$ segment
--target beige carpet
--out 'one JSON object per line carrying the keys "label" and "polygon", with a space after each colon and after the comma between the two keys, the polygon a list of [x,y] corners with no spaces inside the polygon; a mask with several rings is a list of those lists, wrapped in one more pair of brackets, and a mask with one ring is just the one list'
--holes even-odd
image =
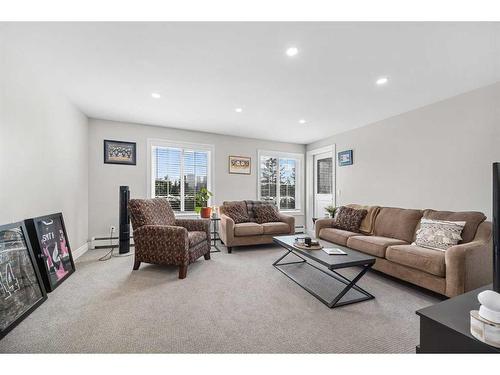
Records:
{"label": "beige carpet", "polygon": [[328,308],[272,266],[273,261],[283,253],[282,248],[270,246],[235,249],[232,254],[214,253],[210,261],[200,260],[190,266],[186,280],[177,280],[177,268],[142,264],[139,271],[132,271],[133,258],[114,258],[106,262],[96,261],[105,251],[89,251],[77,261],[77,271],[48,297],[47,301],[0,342],[0,352],[30,353],[35,352],[58,353],[62,352],[131,353],[135,352],[188,353],[388,353],[413,353],[418,342],[418,320],[414,310],[439,302],[433,296],[375,273],[368,273],[359,284],[375,295],[377,299],[334,309]]}

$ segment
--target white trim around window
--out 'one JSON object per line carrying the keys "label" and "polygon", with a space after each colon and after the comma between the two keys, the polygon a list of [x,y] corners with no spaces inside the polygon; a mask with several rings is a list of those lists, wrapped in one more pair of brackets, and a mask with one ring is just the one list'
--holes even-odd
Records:
{"label": "white trim around window", "polygon": [[[296,160],[296,171],[295,194],[295,209],[280,209],[281,212],[293,215],[303,215],[304,211],[304,201],[303,203],[304,190],[303,186],[304,180],[305,167],[304,162],[304,154],[300,153],[294,153],[259,149],[257,153],[257,199],[261,201],[261,188],[260,184],[261,176],[261,157],[287,158]],[[277,187],[277,199],[279,203],[279,187]],[[279,167],[278,169],[278,182],[279,180]]]}
{"label": "white trim around window", "polygon": [[[148,198],[154,197],[154,185],[152,179],[154,175],[154,163],[152,159],[152,151],[153,147],[162,147],[177,148],[183,150],[206,151],[208,152],[207,182],[207,189],[215,195],[214,177],[215,175],[214,165],[215,155],[215,149],[214,145],[210,144],[193,143],[180,141],[159,139],[147,139],[147,184],[146,188]],[[176,215],[193,215],[195,212],[187,211],[183,211],[179,212],[176,212]],[[181,190],[184,190],[184,184],[181,183]],[[183,175],[182,166],[181,167],[181,176]],[[208,204],[210,205],[213,198],[212,197]]]}

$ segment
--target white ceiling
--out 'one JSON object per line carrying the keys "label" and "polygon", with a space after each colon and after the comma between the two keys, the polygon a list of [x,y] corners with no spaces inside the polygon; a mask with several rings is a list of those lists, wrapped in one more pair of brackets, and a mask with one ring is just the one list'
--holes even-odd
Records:
{"label": "white ceiling", "polygon": [[[476,88],[500,81],[500,23],[331,23],[37,23],[3,24],[0,29],[9,46],[21,50],[24,56],[34,62],[34,68],[51,77],[55,86],[59,86],[84,113],[90,117],[150,124],[240,136],[303,143],[307,143],[344,131],[371,123]],[[291,45],[299,47],[300,53],[292,59],[285,55],[285,49]],[[375,86],[375,79],[387,75],[391,81],[384,87]],[[151,98],[152,91],[162,95],[159,101]],[[235,107],[243,107],[243,113],[235,113]],[[304,126],[298,122],[302,117],[308,121]]]}

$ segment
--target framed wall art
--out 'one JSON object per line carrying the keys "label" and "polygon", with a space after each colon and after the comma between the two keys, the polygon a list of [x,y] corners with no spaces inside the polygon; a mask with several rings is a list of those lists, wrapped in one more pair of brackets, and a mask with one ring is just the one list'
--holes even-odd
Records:
{"label": "framed wall art", "polygon": [[21,222],[0,226],[0,340],[4,336],[45,301],[47,297],[43,282],[37,266],[36,260],[28,238],[27,231],[24,223]]}
{"label": "framed wall art", "polygon": [[129,142],[109,140],[104,140],[104,163],[111,164],[136,165],[136,142]]}
{"label": "framed wall art", "polygon": [[352,165],[353,163],[353,151],[352,149],[350,150],[342,151],[338,153],[338,162],[339,166],[343,166]]}
{"label": "framed wall art", "polygon": [[251,173],[251,159],[250,157],[238,156],[229,156],[229,173],[232,174],[243,174],[250,175]]}
{"label": "framed wall art", "polygon": [[74,272],[75,268],[62,213],[48,215],[25,220],[25,223],[35,256],[36,256],[40,272],[47,293],[52,291]]}

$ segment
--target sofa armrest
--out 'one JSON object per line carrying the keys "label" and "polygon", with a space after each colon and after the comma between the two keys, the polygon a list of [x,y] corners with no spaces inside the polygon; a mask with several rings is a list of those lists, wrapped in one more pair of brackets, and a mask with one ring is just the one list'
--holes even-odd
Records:
{"label": "sofa armrest", "polygon": [[180,265],[189,263],[189,255],[188,251],[189,247],[188,232],[186,228],[178,226],[150,225],[145,225],[134,231],[135,254],[136,260],[147,262],[163,264],[176,264]]}
{"label": "sofa armrest", "polygon": [[207,239],[210,244],[211,237],[210,224],[211,223],[210,219],[176,219],[175,224],[178,226],[185,228],[190,232],[193,231],[202,231],[206,233]]}
{"label": "sofa armrest", "polygon": [[452,297],[477,288],[492,282],[492,226],[490,222],[483,222],[478,228],[474,240],[471,242],[450,247],[445,253],[446,275],[446,296]]}
{"label": "sofa armrest", "polygon": [[323,219],[320,219],[316,220],[315,225],[315,237],[318,238],[319,238],[319,233],[321,229],[326,228],[331,228],[333,224],[334,220],[333,218],[327,218]]}
{"label": "sofa armrest", "polygon": [[224,214],[220,214],[220,230],[219,234],[223,243],[227,246],[231,246],[234,240],[234,226],[235,224],[233,220],[228,216]]}
{"label": "sofa armrest", "polygon": [[289,234],[294,234],[295,232],[295,217],[290,215],[286,215],[281,213],[279,215],[280,221],[285,223],[289,225]]}

